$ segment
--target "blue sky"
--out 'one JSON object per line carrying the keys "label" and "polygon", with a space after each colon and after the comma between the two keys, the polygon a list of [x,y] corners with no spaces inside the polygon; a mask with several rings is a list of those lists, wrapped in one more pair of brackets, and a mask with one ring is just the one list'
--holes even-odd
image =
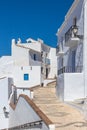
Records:
{"label": "blue sky", "polygon": [[53,47],[56,47],[57,41],[56,33],[58,29],[64,20],[64,18],[67,12],[74,0],[0,0],[0,56],[6,55],[10,55],[11,53],[11,39],[14,38],[17,40],[20,37],[24,43],[26,39],[30,37],[36,40],[39,38],[43,39],[45,43]]}

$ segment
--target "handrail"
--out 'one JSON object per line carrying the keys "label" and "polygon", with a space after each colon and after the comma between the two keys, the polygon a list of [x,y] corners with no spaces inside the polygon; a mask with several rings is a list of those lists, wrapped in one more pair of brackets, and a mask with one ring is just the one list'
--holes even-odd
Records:
{"label": "handrail", "polygon": [[27,95],[22,94],[18,97],[22,97],[26,100],[29,105],[31,105],[31,106],[33,109],[39,116],[45,123],[47,126],[51,124],[53,124],[53,122],[40,110],[36,105]]}
{"label": "handrail", "polygon": [[[54,123],[40,110],[36,105],[27,95],[21,94],[21,96],[20,94],[18,99],[19,101],[20,97],[24,98],[26,101],[32,108],[37,114],[41,119],[47,126],[47,127],[52,124]],[[13,108],[11,109],[15,110],[18,102],[18,100],[16,104],[10,103],[9,105]]]}
{"label": "handrail", "polygon": [[82,71],[83,66],[74,66],[76,67],[70,66],[66,66],[62,67],[62,68],[58,70],[58,75],[59,75],[63,73],[81,73]]}

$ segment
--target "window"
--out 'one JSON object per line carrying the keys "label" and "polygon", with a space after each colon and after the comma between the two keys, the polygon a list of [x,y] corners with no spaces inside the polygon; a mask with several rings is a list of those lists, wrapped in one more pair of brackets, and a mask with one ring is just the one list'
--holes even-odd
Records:
{"label": "window", "polygon": [[34,54],[34,59],[36,62],[36,54]]}
{"label": "window", "polygon": [[24,74],[24,80],[29,80],[29,74]]}

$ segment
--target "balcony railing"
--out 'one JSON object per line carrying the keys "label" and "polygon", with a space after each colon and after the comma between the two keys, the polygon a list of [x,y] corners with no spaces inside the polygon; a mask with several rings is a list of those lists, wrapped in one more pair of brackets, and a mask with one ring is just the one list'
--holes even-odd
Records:
{"label": "balcony railing", "polygon": [[42,128],[42,122],[43,124],[42,120],[40,120],[38,121],[32,122],[20,125],[9,128],[7,129],[10,130],[18,130],[31,129],[37,129],[35,128],[40,129]]}
{"label": "balcony railing", "polygon": [[66,66],[62,67],[62,68],[58,70],[58,75],[62,74],[63,73],[81,73],[82,71],[83,66],[78,66],[74,67],[70,66]]}

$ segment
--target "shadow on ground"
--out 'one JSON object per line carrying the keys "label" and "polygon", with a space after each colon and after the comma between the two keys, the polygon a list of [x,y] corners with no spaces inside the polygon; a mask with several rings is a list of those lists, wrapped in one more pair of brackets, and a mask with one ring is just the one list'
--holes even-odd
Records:
{"label": "shadow on ground", "polygon": [[59,127],[57,124],[56,128],[65,127],[73,125],[76,127],[87,127],[87,123],[85,122],[70,122],[72,123],[68,123],[63,125],[59,125]]}

